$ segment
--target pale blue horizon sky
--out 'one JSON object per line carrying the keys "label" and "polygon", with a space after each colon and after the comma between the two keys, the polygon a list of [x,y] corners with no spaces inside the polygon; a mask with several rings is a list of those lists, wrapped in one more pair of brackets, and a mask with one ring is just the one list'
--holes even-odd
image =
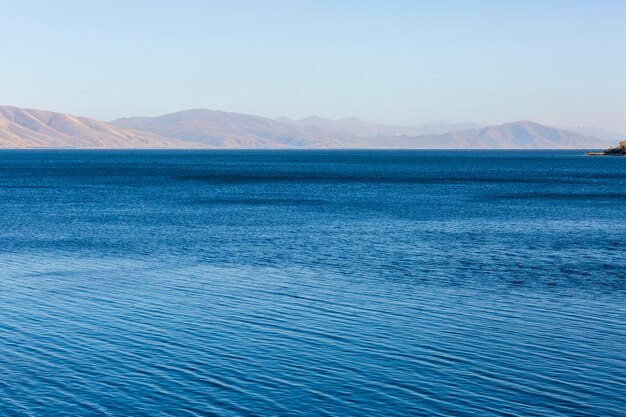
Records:
{"label": "pale blue horizon sky", "polygon": [[0,71],[0,104],[59,111],[106,120],[127,116],[164,114],[189,108],[208,108],[267,116],[299,118],[315,114],[332,118],[355,116],[369,121],[409,125],[440,120],[490,122],[530,120],[562,125],[594,125],[626,133],[626,1],[449,1],[431,2],[405,1],[157,1],[0,1],[0,33],[3,49]]}

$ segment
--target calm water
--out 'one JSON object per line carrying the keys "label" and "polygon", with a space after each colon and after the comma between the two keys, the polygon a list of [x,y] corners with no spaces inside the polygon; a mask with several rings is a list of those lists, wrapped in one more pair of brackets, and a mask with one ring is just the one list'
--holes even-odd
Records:
{"label": "calm water", "polygon": [[573,152],[149,152],[2,151],[0,157],[0,416],[377,416],[626,415],[626,158],[587,158]]}

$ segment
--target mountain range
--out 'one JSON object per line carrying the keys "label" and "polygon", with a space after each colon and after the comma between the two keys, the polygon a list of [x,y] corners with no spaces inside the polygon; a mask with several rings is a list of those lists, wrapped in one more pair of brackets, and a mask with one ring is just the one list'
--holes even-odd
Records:
{"label": "mountain range", "polygon": [[299,120],[284,118],[274,119],[237,113],[199,109],[188,110],[156,117],[130,117],[107,122],[55,112],[20,108],[11,106],[0,106],[0,148],[80,148],[121,149],[144,148],[189,149],[279,149],[284,148],[311,149],[356,148],[389,149],[599,149],[609,145],[611,132],[588,128],[577,132],[528,121],[515,122],[484,127],[474,123],[452,123],[440,122],[411,127],[369,123],[356,118],[333,120],[315,116]]}

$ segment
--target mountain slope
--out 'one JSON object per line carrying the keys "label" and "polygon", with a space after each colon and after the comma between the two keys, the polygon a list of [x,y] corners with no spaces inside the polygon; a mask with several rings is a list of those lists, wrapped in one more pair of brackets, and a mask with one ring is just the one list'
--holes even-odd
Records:
{"label": "mountain slope", "polygon": [[362,142],[364,147],[384,148],[433,149],[599,149],[607,146],[609,143],[596,137],[551,127],[528,121],[522,121],[493,126],[489,126],[478,129],[468,129],[446,133],[439,135],[424,135],[412,137],[388,137]]}
{"label": "mountain slope", "polygon": [[23,109],[11,106],[0,106],[0,148],[117,148],[121,149],[144,148],[198,147],[197,144],[183,142],[175,139],[166,138],[150,133],[113,126],[107,123],[81,117],[77,117],[65,114],[31,109]]}
{"label": "mountain slope", "polygon": [[290,123],[257,116],[235,113],[202,109],[193,109],[156,117],[138,117],[118,119],[110,123],[117,126],[150,132],[158,135],[201,144],[207,146],[225,148],[286,148],[290,147],[311,148],[329,148],[342,146],[342,142],[336,138],[328,135],[308,131]]}

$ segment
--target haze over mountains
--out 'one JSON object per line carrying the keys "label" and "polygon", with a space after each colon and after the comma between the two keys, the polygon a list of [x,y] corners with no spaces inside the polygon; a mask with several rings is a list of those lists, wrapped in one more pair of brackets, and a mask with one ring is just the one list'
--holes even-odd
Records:
{"label": "haze over mountains", "polygon": [[591,126],[574,126],[572,127],[564,127],[565,130],[576,132],[584,135],[593,136],[606,141],[613,143],[623,140],[626,135],[618,133],[604,129]]}
{"label": "haze over mountains", "polygon": [[193,109],[157,117],[139,117],[119,119],[111,122],[112,125],[146,132],[196,143],[199,147],[218,148],[284,148],[293,147],[316,148],[341,147],[342,143],[336,140],[331,136],[315,134],[292,124],[277,120],[256,116],[234,113],[201,109]]}
{"label": "haze over mountains", "polygon": [[591,149],[606,147],[607,141],[591,136],[547,126],[529,121],[520,121],[506,124],[454,131],[436,135],[424,135],[413,137],[395,137],[374,139],[377,145],[382,146],[393,141],[394,147],[405,148],[446,149],[583,149],[587,148]]}
{"label": "haze over mountains", "polygon": [[369,123],[356,118],[333,120],[315,116],[299,120],[283,118],[275,119],[237,113],[200,109],[188,110],[156,117],[132,117],[106,122],[47,111],[25,109],[9,106],[0,106],[0,148],[82,148],[121,149],[144,148],[197,149],[279,149],[283,148],[304,149],[361,148],[386,149],[598,149],[607,147],[612,141],[608,137],[615,134],[587,127],[587,132],[603,132],[602,138],[582,131],[576,132],[525,121],[483,127],[474,123],[452,123],[440,122],[411,127]]}
{"label": "haze over mountains", "polygon": [[397,136],[407,135],[410,136],[416,136],[430,134],[439,134],[457,130],[476,128],[482,127],[475,123],[456,123],[438,122],[425,124],[418,126],[397,126],[382,124],[376,124],[367,122],[354,117],[346,118],[338,120],[333,120],[317,116],[313,116],[298,120],[292,120],[284,117],[278,120],[301,127],[305,130],[317,135],[327,135],[349,139],[356,138],[367,138]]}

